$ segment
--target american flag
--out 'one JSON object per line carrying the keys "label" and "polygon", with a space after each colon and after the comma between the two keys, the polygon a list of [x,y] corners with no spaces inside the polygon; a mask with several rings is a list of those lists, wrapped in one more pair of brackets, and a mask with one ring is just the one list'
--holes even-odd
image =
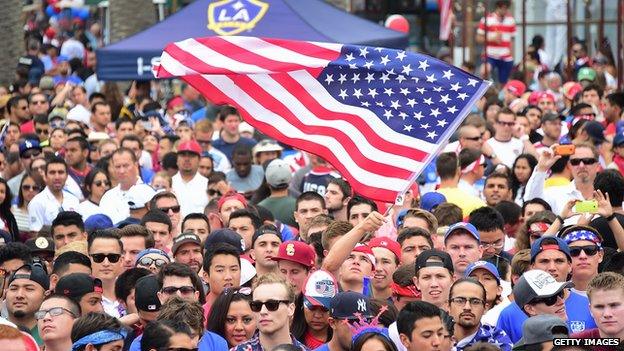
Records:
{"label": "american flag", "polygon": [[452,30],[452,21],[453,17],[452,4],[452,0],[438,0],[438,5],[440,12],[440,17],[439,40],[444,41],[449,40]]}
{"label": "american flag", "polygon": [[427,56],[399,50],[349,45],[229,36],[186,40],[170,44],[165,49],[159,66],[154,67],[157,78],[180,77],[200,91],[208,99],[217,104],[227,103],[238,107],[245,120],[264,133],[285,143],[318,155],[330,162],[352,185],[355,192],[374,200],[392,202],[409,187],[427,163],[433,158],[490,84],[455,67]]}

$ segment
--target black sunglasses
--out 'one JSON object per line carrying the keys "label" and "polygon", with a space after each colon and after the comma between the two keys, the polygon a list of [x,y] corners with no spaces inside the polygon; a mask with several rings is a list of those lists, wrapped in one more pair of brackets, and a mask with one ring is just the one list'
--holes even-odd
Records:
{"label": "black sunglasses", "polygon": [[108,254],[98,253],[96,254],[91,254],[90,256],[93,260],[93,261],[97,263],[102,263],[106,257],[110,263],[116,263],[120,260],[121,256],[120,254]]}
{"label": "black sunglasses", "polygon": [[110,181],[106,180],[100,180],[93,182],[94,185],[99,187],[100,186],[104,185],[109,186],[111,185]]}
{"label": "black sunglasses", "polygon": [[214,196],[218,195],[220,196],[222,195],[220,191],[213,189],[208,189],[207,192],[210,196]]}
{"label": "black sunglasses", "polygon": [[276,311],[279,307],[281,303],[288,304],[291,302],[288,300],[275,300],[271,299],[264,302],[256,300],[252,301],[251,300],[250,307],[253,312],[260,312],[262,308],[263,304],[267,309],[269,311]]}
{"label": "black sunglasses", "polygon": [[160,290],[164,293],[168,295],[172,295],[174,294],[178,291],[180,291],[182,295],[186,295],[191,294],[196,292],[196,289],[192,286],[185,286],[177,287],[171,286],[169,287],[164,287]]}
{"label": "black sunglasses", "polygon": [[557,294],[549,297],[543,298],[537,298],[532,300],[531,303],[534,304],[543,303],[548,306],[552,306],[556,304],[558,299],[559,298],[563,299],[564,295],[564,290],[562,290]]}
{"label": "black sunglasses", "polygon": [[597,254],[600,250],[600,247],[597,245],[588,245],[584,246],[580,246],[570,247],[570,255],[573,257],[578,257],[581,253],[581,251],[586,252],[584,253],[588,256],[593,256]]}
{"label": "black sunglasses", "polygon": [[153,264],[155,264],[156,267],[159,268],[166,264],[167,262],[166,260],[162,259],[156,259],[149,257],[142,257],[139,261],[138,263],[144,266],[149,266]]}
{"label": "black sunglasses", "polygon": [[179,213],[180,211],[180,206],[178,205],[174,206],[168,207],[159,207],[158,210],[163,211],[161,212],[168,213],[170,209],[174,213]]}
{"label": "black sunglasses", "polygon": [[575,159],[569,159],[570,164],[574,166],[579,166],[582,161],[584,165],[592,165],[596,163],[598,161],[594,158],[577,158]]}
{"label": "black sunglasses", "polygon": [[462,137],[465,139],[473,141],[478,141],[482,139],[482,137],[480,136],[477,136],[473,137]]}
{"label": "black sunglasses", "polygon": [[38,186],[34,185],[29,185],[25,184],[23,185],[22,186],[22,190],[25,191],[39,191],[42,189]]}

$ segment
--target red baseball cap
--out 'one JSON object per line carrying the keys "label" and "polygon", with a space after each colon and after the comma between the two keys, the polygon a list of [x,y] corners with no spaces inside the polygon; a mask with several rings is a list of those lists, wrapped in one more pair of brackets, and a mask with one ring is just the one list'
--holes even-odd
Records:
{"label": "red baseball cap", "polygon": [[315,266],[316,255],[313,248],[309,245],[304,242],[291,240],[282,243],[279,247],[277,256],[272,257],[273,261],[287,260],[293,262],[298,263],[309,268],[311,268]]}
{"label": "red baseball cap", "polygon": [[199,144],[194,140],[188,140],[181,143],[180,143],[177,149],[178,154],[179,153],[184,152],[191,152],[200,155],[202,154],[202,150]]}
{"label": "red baseball cap", "polygon": [[368,259],[371,263],[373,267],[373,271],[375,268],[376,260],[374,256],[374,254],[371,249],[371,246],[363,244],[358,243],[351,252],[357,252],[365,254]]}
{"label": "red baseball cap", "polygon": [[183,98],[179,96],[176,96],[172,98],[167,102],[167,109],[171,109],[176,106],[183,105],[184,103],[184,102]]}
{"label": "red baseball cap", "polygon": [[217,204],[218,206],[218,211],[220,211],[224,203],[229,200],[236,199],[234,200],[239,200],[243,205],[243,206],[247,207],[247,201],[246,199],[242,194],[232,191],[225,194],[219,199]]}
{"label": "red baseball cap", "polygon": [[503,87],[512,94],[517,97],[521,97],[524,93],[526,90],[526,85],[522,82],[518,80],[511,80],[506,83],[507,84]]}
{"label": "red baseball cap", "polygon": [[379,247],[384,248],[392,252],[397,258],[399,261],[401,258],[401,247],[399,243],[392,239],[388,237],[375,237],[369,241],[368,245],[372,248]]}
{"label": "red baseball cap", "polygon": [[539,99],[542,93],[543,92],[538,91],[534,91],[533,93],[532,91],[528,98],[528,103],[532,105],[537,105]]}
{"label": "red baseball cap", "polygon": [[539,102],[540,101],[545,99],[550,101],[555,102],[555,97],[552,93],[545,91],[540,94],[537,101]]}
{"label": "red baseball cap", "polygon": [[421,297],[421,293],[414,285],[402,286],[394,282],[392,284],[391,282],[391,287],[393,295],[401,297],[408,297],[419,298]]}

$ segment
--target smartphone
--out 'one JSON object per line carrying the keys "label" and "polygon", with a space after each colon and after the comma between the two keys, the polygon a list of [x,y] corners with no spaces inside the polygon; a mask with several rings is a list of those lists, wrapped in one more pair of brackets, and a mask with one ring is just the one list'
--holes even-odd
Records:
{"label": "smartphone", "polygon": [[575,153],[575,145],[571,144],[562,144],[564,145],[559,145],[554,148],[554,151],[555,155],[564,156],[569,156]]}
{"label": "smartphone", "polygon": [[582,213],[596,213],[597,211],[598,205],[597,200],[587,200],[585,201],[577,201],[575,205],[575,212]]}

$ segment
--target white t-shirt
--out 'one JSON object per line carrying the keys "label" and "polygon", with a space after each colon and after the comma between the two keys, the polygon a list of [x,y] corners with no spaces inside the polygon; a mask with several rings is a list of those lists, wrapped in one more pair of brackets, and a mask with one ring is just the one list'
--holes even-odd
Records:
{"label": "white t-shirt", "polygon": [[183,181],[181,175],[178,173],[172,177],[172,191],[175,193],[181,208],[181,218],[183,218],[190,213],[203,213],[205,207],[208,203],[208,199],[206,191],[209,180],[197,172],[193,178],[187,183]]}
{"label": "white t-shirt", "polygon": [[522,141],[518,138],[512,137],[509,141],[503,142],[497,140],[493,138],[488,139],[487,142],[493,149],[498,159],[500,159],[503,164],[512,169],[515,159],[522,153],[524,149],[524,145]]}

